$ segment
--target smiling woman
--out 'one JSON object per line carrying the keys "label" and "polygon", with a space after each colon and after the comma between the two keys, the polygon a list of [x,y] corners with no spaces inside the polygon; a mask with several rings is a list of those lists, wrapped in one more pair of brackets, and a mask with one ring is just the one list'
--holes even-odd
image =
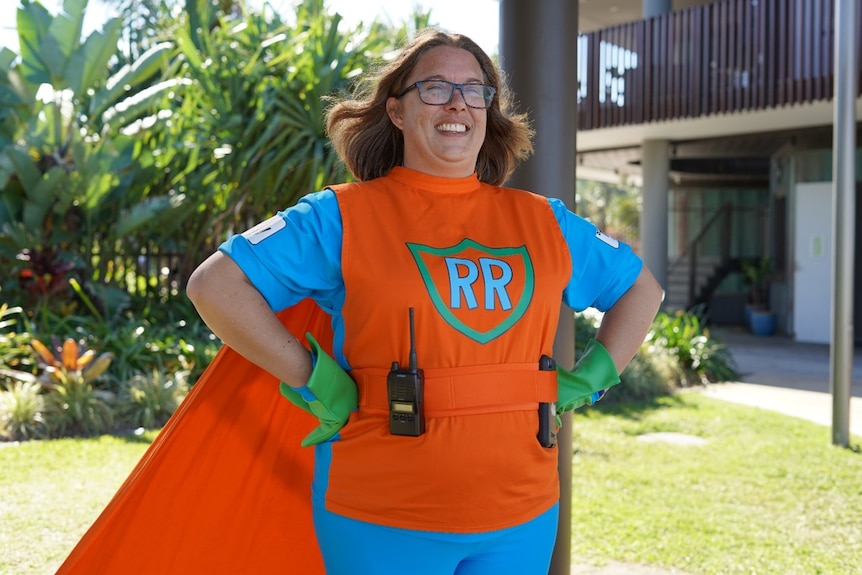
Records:
{"label": "smiling woman", "polygon": [[[328,186],[278,214],[281,224],[236,235],[199,266],[189,280],[187,294],[206,323],[229,346],[281,380],[281,393],[320,424],[301,441],[315,452],[311,502],[315,534],[328,575],[386,572],[394,561],[421,575],[469,573],[547,574],[557,528],[559,489],[554,401],[561,414],[592,402],[613,385],[640,345],[661,300],[661,289],[629,246],[597,236],[596,227],[567,210],[561,201],[502,186],[519,162],[533,151],[528,116],[515,111],[503,76],[490,56],[467,36],[430,29],[418,31],[385,65],[356,85],[354,92],[328,99],[326,134],[355,181]],[[590,306],[605,312],[600,329],[573,370],[557,369],[551,357],[561,301],[578,312]],[[329,350],[307,336],[311,355],[273,314],[309,298],[330,315],[334,342]]]}
{"label": "smiling woman", "polygon": [[[485,74],[475,56],[460,48],[442,45],[428,49],[406,81],[414,80],[395,97],[389,98],[385,104],[391,123],[401,131],[403,139],[402,166],[423,172],[448,177],[467,177],[475,171],[477,158],[485,139],[487,117],[496,87],[489,85],[485,88]],[[481,86],[477,89],[464,91],[464,85]]]}

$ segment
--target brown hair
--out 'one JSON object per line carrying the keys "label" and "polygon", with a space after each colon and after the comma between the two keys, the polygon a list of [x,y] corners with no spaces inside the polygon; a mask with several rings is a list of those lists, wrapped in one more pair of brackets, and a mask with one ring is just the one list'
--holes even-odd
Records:
{"label": "brown hair", "polygon": [[484,82],[497,88],[497,94],[488,110],[486,136],[477,158],[476,170],[480,181],[494,185],[501,185],[513,172],[518,162],[528,157],[533,151],[532,139],[533,133],[526,115],[511,111],[510,92],[501,73],[491,59],[474,41],[463,35],[447,33],[432,29],[426,29],[420,33],[402,49],[394,59],[358,84],[353,97],[336,101],[327,111],[327,131],[334,148],[355,178],[363,181],[386,175],[392,168],[403,163],[403,136],[400,130],[391,123],[386,110],[386,100],[406,88],[405,82],[426,50],[442,45],[466,50],[476,58],[484,74]]}

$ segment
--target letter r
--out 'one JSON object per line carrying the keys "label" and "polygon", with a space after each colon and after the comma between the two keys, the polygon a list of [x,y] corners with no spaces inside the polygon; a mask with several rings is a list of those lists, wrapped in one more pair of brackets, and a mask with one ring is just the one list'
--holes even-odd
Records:
{"label": "letter r", "polygon": [[[475,262],[466,259],[446,257],[445,259],[449,276],[450,288],[450,307],[453,309],[461,309],[461,296],[462,293],[468,309],[475,309],[478,305],[472,286],[479,277],[479,269]],[[459,274],[460,269],[466,272],[463,276]]]}
{"label": "letter r", "polygon": [[[505,262],[500,260],[488,258],[479,258],[485,286],[485,309],[492,310],[495,308],[495,294],[499,299],[501,308],[505,311],[511,310],[512,306],[506,287],[511,281],[513,276],[513,272],[511,266]],[[499,277],[495,277],[494,272],[495,267],[499,272]]]}

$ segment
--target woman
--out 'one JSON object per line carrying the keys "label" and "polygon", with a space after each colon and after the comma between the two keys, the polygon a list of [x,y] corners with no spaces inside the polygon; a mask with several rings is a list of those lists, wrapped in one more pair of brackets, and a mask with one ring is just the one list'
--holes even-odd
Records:
{"label": "woman", "polygon": [[[613,385],[642,342],[663,295],[659,286],[632,251],[565,209],[561,202],[501,186],[519,161],[533,152],[526,117],[510,112],[507,89],[491,59],[469,38],[428,30],[411,42],[352,98],[335,103],[328,111],[328,131],[334,146],[358,182],[329,187],[226,243],[194,272],[187,291],[203,319],[224,342],[280,379],[285,397],[318,417],[321,425],[302,442],[317,450],[313,497],[315,529],[328,573],[389,573],[399,569],[418,574],[547,573],[556,532],[559,491],[556,447],[539,433],[540,423],[555,425],[545,406],[555,401],[562,412],[593,400],[596,393]],[[606,312],[598,333],[574,370],[554,369],[551,356],[561,300],[577,311],[591,306]],[[312,356],[273,314],[309,296],[331,315],[335,335],[331,359],[311,338]]]}

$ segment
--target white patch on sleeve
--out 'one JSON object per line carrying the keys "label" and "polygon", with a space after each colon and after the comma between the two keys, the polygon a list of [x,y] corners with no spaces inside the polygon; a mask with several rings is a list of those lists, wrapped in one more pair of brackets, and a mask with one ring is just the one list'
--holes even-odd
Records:
{"label": "white patch on sleeve", "polygon": [[282,229],[286,227],[286,222],[281,216],[277,215],[256,225],[242,234],[251,244],[255,245],[270,237]]}
{"label": "white patch on sleeve", "polygon": [[597,230],[596,234],[596,238],[602,241],[608,245],[615,249],[619,249],[619,241],[608,235],[599,230]]}

